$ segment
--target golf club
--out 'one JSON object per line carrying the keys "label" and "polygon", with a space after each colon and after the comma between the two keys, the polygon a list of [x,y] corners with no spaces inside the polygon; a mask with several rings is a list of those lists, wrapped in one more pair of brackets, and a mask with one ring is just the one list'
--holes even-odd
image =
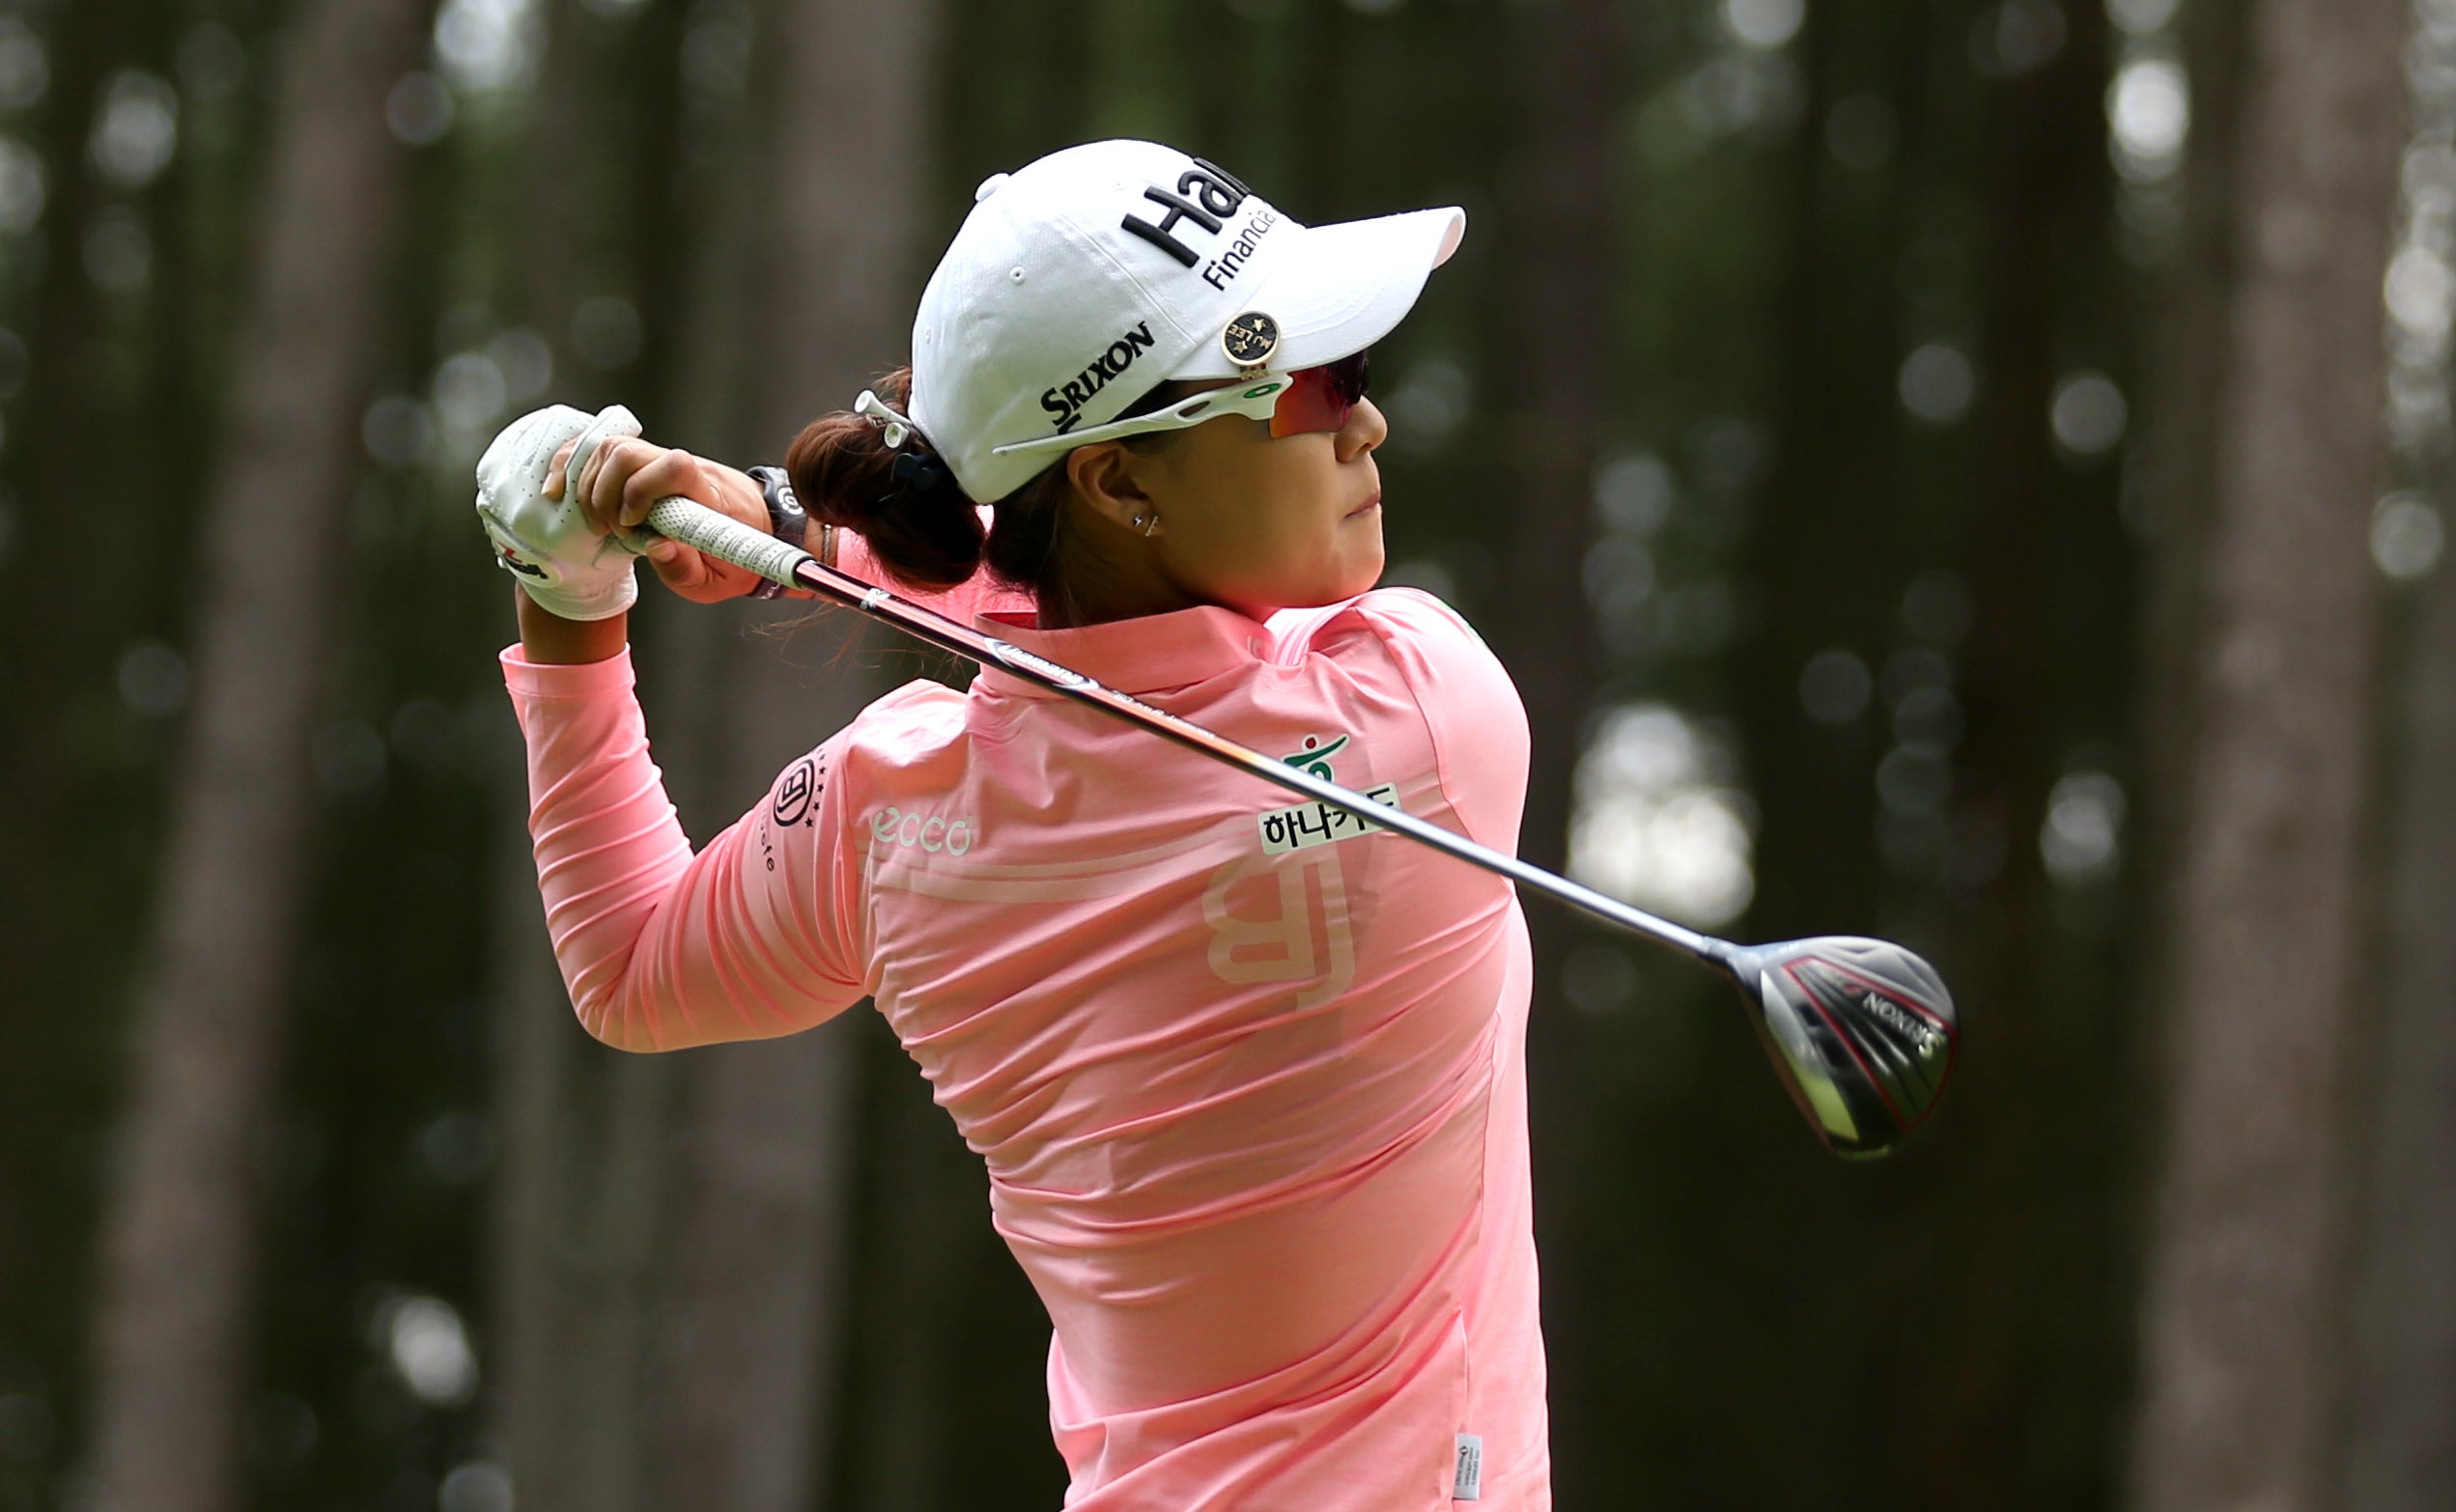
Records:
{"label": "golf club", "polygon": [[1374,827],[1392,830],[1704,962],[1735,983],[1789,1093],[1823,1142],[1843,1157],[1879,1157],[1898,1146],[1935,1106],[1948,1077],[1959,1034],[1955,1009],[1939,976],[1926,961],[1898,945],[1871,938],[1836,936],[1745,947],[1687,929],[1222,737],[1044,658],[959,624],[822,564],[804,550],[686,498],[666,497],[650,509],[648,528],[779,583],[798,584],[941,648],[1102,710]]}

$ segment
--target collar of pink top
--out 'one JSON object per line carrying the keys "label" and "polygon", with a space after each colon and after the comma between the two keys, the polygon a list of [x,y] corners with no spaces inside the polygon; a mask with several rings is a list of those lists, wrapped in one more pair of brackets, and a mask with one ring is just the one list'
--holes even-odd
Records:
{"label": "collar of pink top", "polygon": [[[1138,693],[1189,686],[1236,668],[1267,659],[1274,642],[1266,625],[1225,607],[1209,605],[1060,630],[1036,629],[1030,614],[1004,610],[977,615],[974,628],[1120,691]],[[1061,696],[1001,669],[985,666],[977,684],[1002,694],[1039,698]]]}

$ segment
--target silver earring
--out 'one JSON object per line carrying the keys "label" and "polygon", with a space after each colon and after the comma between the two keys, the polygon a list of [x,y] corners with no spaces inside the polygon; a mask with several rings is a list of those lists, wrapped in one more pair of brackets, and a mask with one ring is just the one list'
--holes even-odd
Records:
{"label": "silver earring", "polygon": [[1152,535],[1158,523],[1157,515],[1153,514],[1139,514],[1133,518],[1133,522],[1143,535],[1146,537]]}

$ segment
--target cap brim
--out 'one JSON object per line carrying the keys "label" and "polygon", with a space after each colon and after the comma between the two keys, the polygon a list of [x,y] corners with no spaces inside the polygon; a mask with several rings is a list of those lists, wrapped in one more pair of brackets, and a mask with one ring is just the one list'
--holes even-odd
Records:
{"label": "cap brim", "polygon": [[[1267,281],[1256,286],[1242,308],[1269,315],[1280,326],[1281,342],[1267,366],[1284,372],[1320,365],[1365,349],[1391,331],[1414,305],[1430,271],[1452,256],[1463,236],[1466,215],[1458,208],[1444,208],[1307,228]],[[1172,379],[1232,378],[1242,371],[1216,341],[1209,341],[1169,376]]]}

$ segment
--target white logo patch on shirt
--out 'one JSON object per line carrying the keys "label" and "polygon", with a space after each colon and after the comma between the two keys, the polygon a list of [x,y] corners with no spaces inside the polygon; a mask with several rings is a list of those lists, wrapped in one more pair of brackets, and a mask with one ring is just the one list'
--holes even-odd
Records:
{"label": "white logo patch on shirt", "polygon": [[[1379,831],[1383,826],[1319,799],[1263,813],[1257,819],[1264,855],[1270,855]],[[1399,808],[1396,785],[1386,783],[1366,791],[1363,796],[1392,808]]]}

